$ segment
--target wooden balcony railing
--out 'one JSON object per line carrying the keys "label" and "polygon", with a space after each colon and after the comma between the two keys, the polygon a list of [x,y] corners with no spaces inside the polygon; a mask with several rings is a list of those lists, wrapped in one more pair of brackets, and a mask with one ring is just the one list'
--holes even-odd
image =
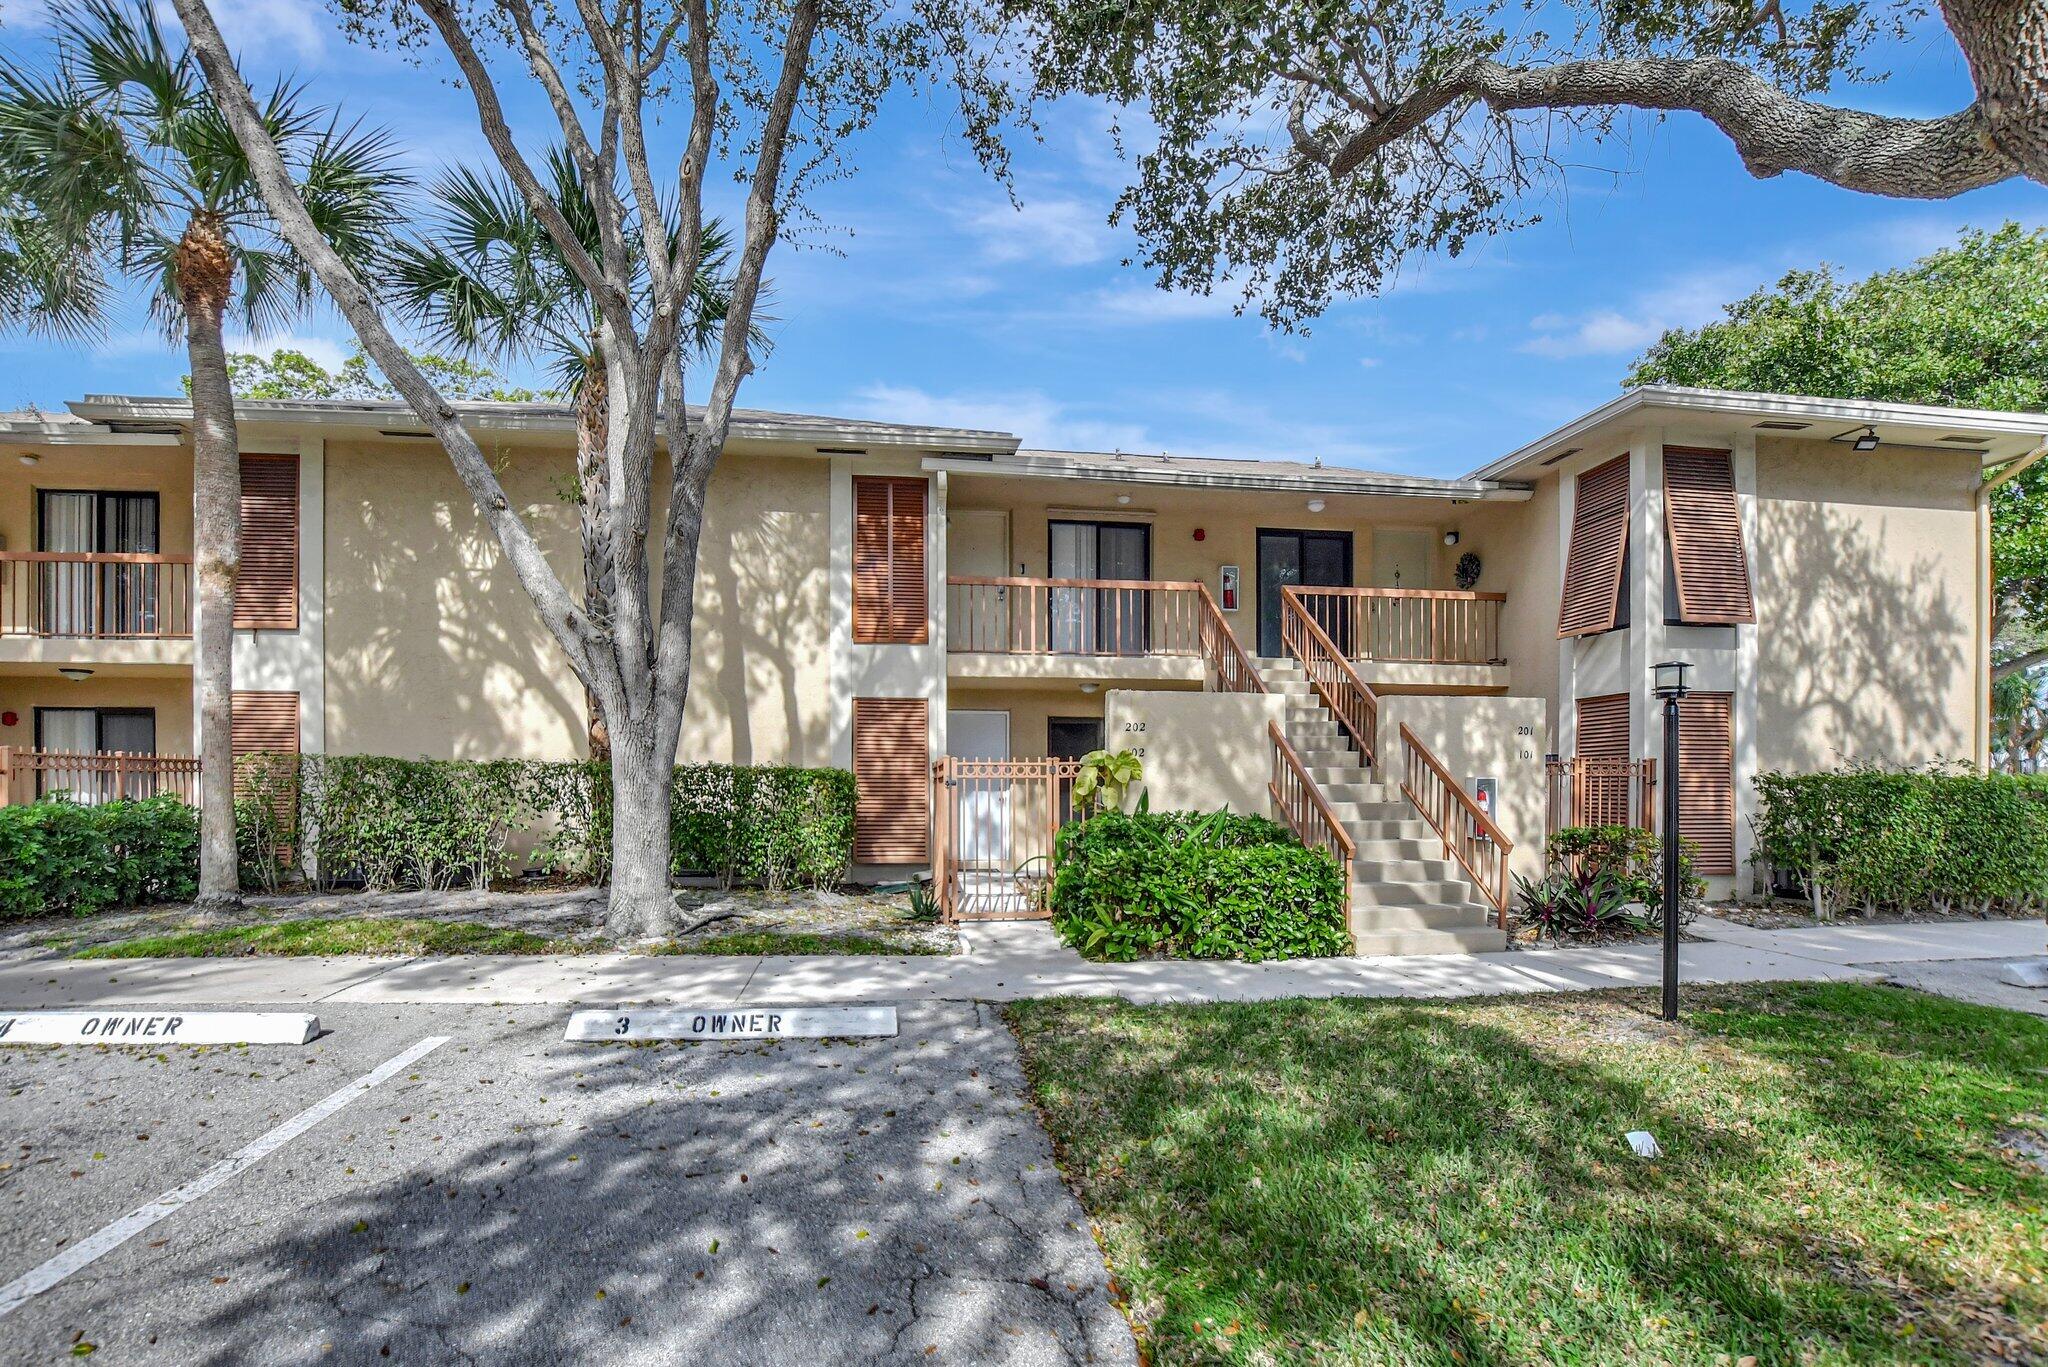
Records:
{"label": "wooden balcony railing", "polygon": [[192,558],[186,555],[49,552],[0,552],[0,636],[28,636],[50,638],[129,639],[189,638],[192,630]]}
{"label": "wooden balcony railing", "polygon": [[1656,760],[1570,758],[1547,761],[1546,835],[1571,826],[1628,825],[1652,831],[1656,830]]}
{"label": "wooden balcony railing", "polygon": [[1165,656],[1200,657],[1206,662],[1219,691],[1262,692],[1266,690],[1250,660],[1204,584],[1194,581],[1139,581],[1018,577],[953,577],[948,580],[947,635],[949,653],[1135,657]]}
{"label": "wooden balcony railing", "polygon": [[82,803],[94,804],[118,798],[138,799],[167,794],[176,795],[189,804],[198,806],[200,762],[196,757],[127,753],[80,753],[41,751],[0,746],[0,805],[21,804],[60,794]]}
{"label": "wooden balcony railing", "polygon": [[1282,588],[1281,640],[1286,652],[1301,664],[1312,688],[1344,728],[1368,765],[1376,762],[1378,700],[1371,688],[1364,683],[1341,650],[1311,613],[1294,586]]}
{"label": "wooden balcony railing", "polygon": [[1498,926],[1507,929],[1508,863],[1513,844],[1405,723],[1399,729],[1404,756],[1401,791],[1441,839],[1447,856],[1456,860],[1495,909]]}
{"label": "wooden balcony railing", "polygon": [[1307,610],[1350,660],[1449,664],[1505,664],[1501,648],[1499,620],[1505,593],[1310,586],[1293,586]]}
{"label": "wooden balcony railing", "polygon": [[1268,790],[1282,819],[1308,848],[1325,850],[1337,862],[1343,879],[1346,920],[1348,927],[1353,869],[1356,846],[1277,722],[1268,722],[1273,766]]}

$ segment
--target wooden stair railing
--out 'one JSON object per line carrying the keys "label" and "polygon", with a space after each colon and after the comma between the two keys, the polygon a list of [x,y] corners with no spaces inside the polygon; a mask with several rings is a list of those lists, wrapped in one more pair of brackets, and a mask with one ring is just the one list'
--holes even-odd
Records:
{"label": "wooden stair railing", "polygon": [[1216,691],[1264,694],[1268,691],[1261,677],[1205,584],[1198,584],[1201,605],[1200,642],[1203,655],[1216,680]]}
{"label": "wooden stair railing", "polygon": [[1277,722],[1268,722],[1273,766],[1268,791],[1287,825],[1308,848],[1326,851],[1337,861],[1343,881],[1343,899],[1347,928],[1350,920],[1351,887],[1356,846]]}
{"label": "wooden stair railing", "polygon": [[1281,636],[1284,649],[1301,664],[1312,688],[1351,737],[1367,765],[1376,765],[1378,700],[1290,584],[1282,588]]}
{"label": "wooden stair railing", "polygon": [[1398,729],[1403,748],[1402,792],[1441,839],[1447,855],[1457,861],[1495,910],[1498,927],[1507,929],[1508,863],[1513,844],[1404,722]]}

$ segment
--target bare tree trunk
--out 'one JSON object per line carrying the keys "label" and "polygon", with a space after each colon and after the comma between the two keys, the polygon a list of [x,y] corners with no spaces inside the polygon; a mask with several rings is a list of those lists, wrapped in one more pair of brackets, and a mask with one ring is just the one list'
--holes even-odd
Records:
{"label": "bare tree trunk", "polygon": [[231,910],[241,905],[233,798],[233,758],[231,729],[233,620],[241,531],[239,451],[235,409],[222,335],[222,322],[232,282],[233,261],[219,218],[196,214],[176,247],[175,272],[184,313],[193,409],[196,602],[195,682],[198,695],[201,823],[199,908],[204,912]]}
{"label": "bare tree trunk", "polygon": [[[616,578],[611,525],[607,515],[610,501],[607,450],[608,437],[609,377],[602,355],[593,347],[594,362],[586,366],[576,398],[577,448],[585,617],[595,626],[608,627],[612,617],[611,604]],[[610,737],[596,693],[585,688],[589,754],[592,760],[609,760],[611,750]]]}
{"label": "bare tree trunk", "polygon": [[613,797],[612,881],[605,920],[606,933],[616,941],[630,941],[660,934],[672,928],[674,905],[670,884],[670,820],[675,744],[663,745],[654,716],[633,717],[624,727],[615,727],[611,752]]}

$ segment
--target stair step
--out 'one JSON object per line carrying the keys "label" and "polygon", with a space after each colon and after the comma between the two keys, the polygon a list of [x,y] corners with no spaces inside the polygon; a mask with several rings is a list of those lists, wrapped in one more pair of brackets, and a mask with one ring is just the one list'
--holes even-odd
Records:
{"label": "stair step", "polygon": [[1406,930],[1354,932],[1355,953],[1360,956],[1377,956],[1484,953],[1497,952],[1505,948],[1506,934],[1494,926],[1443,930]]}
{"label": "stair step", "polygon": [[1488,926],[1492,919],[1491,909],[1479,904],[1452,906],[1427,905],[1417,906],[1353,906],[1350,925],[1354,934],[1411,930],[1457,931]]}
{"label": "stair step", "polygon": [[1337,812],[1338,818],[1354,841],[1363,843],[1384,840],[1433,840],[1434,836],[1427,824],[1418,819],[1394,820],[1378,818],[1349,818],[1341,808]]}
{"label": "stair step", "polygon": [[1417,859],[1435,861],[1444,859],[1443,843],[1432,832],[1424,835],[1410,838],[1396,838],[1378,837],[1366,840],[1353,836],[1358,860],[1388,863]]}
{"label": "stair step", "polygon": [[1455,861],[1441,857],[1440,848],[1435,856],[1414,856],[1389,859],[1363,855],[1356,856],[1352,864],[1354,881],[1358,883],[1387,883],[1398,884],[1436,882],[1462,879],[1466,876]]}
{"label": "stair step", "polygon": [[1352,821],[1413,822],[1422,825],[1421,817],[1404,801],[1391,801],[1370,792],[1376,785],[1359,782],[1345,785],[1332,785],[1324,789],[1324,795],[1338,818],[1348,826]]}
{"label": "stair step", "polygon": [[1472,883],[1461,878],[1416,882],[1352,881],[1353,907],[1464,907],[1477,895]]}
{"label": "stair step", "polygon": [[1314,770],[1320,768],[1363,768],[1363,760],[1356,752],[1346,747],[1328,746],[1312,749],[1305,748],[1297,744],[1297,753],[1305,767]]}

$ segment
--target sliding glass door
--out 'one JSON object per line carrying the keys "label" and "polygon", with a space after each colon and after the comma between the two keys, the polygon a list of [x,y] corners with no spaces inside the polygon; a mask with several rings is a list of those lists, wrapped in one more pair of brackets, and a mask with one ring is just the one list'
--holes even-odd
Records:
{"label": "sliding glass door", "polygon": [[[43,634],[75,636],[143,636],[157,633],[162,569],[156,564],[98,564],[58,561],[40,565]],[[41,490],[38,499],[37,550],[73,554],[156,554],[159,550],[159,499],[156,493]]]}
{"label": "sliding glass door", "polygon": [[[1259,655],[1276,659],[1285,652],[1281,637],[1282,589],[1287,586],[1349,587],[1352,577],[1352,538],[1349,532],[1279,529],[1260,529],[1257,534],[1259,637]],[[1337,602],[1312,601],[1311,613],[1344,654],[1350,655],[1350,617]]]}
{"label": "sliding glass door", "polygon": [[[1054,653],[1142,655],[1147,651],[1150,633],[1147,596],[1143,588],[1070,587],[1050,591],[1050,641]],[[1150,579],[1150,527],[1140,524],[1054,520],[1049,523],[1051,578],[1060,579],[1143,582]]]}

